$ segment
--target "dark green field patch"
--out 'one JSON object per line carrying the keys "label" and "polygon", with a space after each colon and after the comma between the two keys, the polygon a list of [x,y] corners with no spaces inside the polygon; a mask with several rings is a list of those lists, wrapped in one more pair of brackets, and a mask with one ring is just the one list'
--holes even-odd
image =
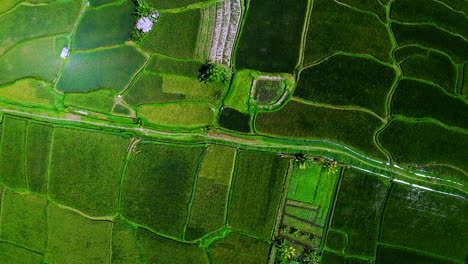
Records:
{"label": "dark green field patch", "polygon": [[137,145],[136,151],[129,163],[124,180],[124,184],[121,211],[124,216],[136,222],[150,227],[162,233],[173,236],[181,237],[182,231],[188,212],[188,205],[192,192],[194,182],[194,178],[198,165],[198,160],[204,148],[183,147],[164,145],[159,145],[152,143],[141,143]]}
{"label": "dark green field patch", "polygon": [[430,0],[397,0],[392,3],[391,8],[391,18],[401,22],[418,23],[433,23],[440,27],[456,34],[458,34],[466,38],[468,35],[468,18],[464,15],[454,11],[442,3]]}
{"label": "dark green field patch", "polygon": [[348,257],[327,251],[324,251],[323,255],[322,256],[321,263],[328,264],[369,264],[372,262],[367,260],[350,257]]}
{"label": "dark green field patch", "polygon": [[74,0],[72,1],[65,2],[58,4],[54,4],[39,6],[33,6],[21,5],[12,12],[1,16],[0,19],[0,43],[0,54],[2,54],[19,42],[28,39],[65,33],[69,33],[72,29],[74,21],[78,15],[80,8],[80,0]]}
{"label": "dark green field patch", "polygon": [[46,246],[47,231],[46,228],[47,224],[46,211],[47,200],[28,194],[19,194],[6,190],[1,203],[2,207],[1,214],[1,238],[7,241],[11,241],[18,244],[23,245],[38,251],[44,251]]}
{"label": "dark green field patch", "polygon": [[176,60],[161,56],[155,55],[151,59],[146,67],[146,70],[156,73],[164,73],[174,75],[180,75],[189,77],[194,78],[198,78],[200,73],[199,71],[204,63],[200,61],[190,60],[184,61],[180,60]]}
{"label": "dark green field patch", "polygon": [[391,25],[397,41],[400,46],[415,44],[418,44],[427,47],[437,49],[446,53],[458,64],[468,60],[468,42],[462,38],[443,31],[431,25],[412,25],[396,23],[392,23]]}
{"label": "dark green field patch", "polygon": [[359,9],[371,12],[378,16],[380,20],[384,22],[387,20],[385,7],[380,3],[382,1],[376,0],[338,0],[336,1]]}
{"label": "dark green field patch", "polygon": [[92,7],[96,7],[107,4],[118,1],[116,0],[89,0],[90,4]]}
{"label": "dark green field patch", "polygon": [[52,140],[53,128],[49,126],[37,123],[29,123],[27,132],[26,157],[26,172],[29,190],[41,194],[47,194],[47,182],[50,153]]}
{"label": "dark green field patch", "polygon": [[0,84],[7,83],[21,78],[30,77],[34,77],[42,79],[42,80],[51,81],[58,72],[60,64],[60,60],[55,57],[53,52],[54,38],[43,39],[35,40],[21,44],[13,48],[11,51],[0,58]]}
{"label": "dark green field patch", "polygon": [[48,218],[48,250],[53,251],[55,263],[79,264],[86,263],[109,263],[111,252],[111,241],[112,223],[108,221],[96,221],[90,220],[74,212],[64,209],[59,208],[53,204],[49,203],[47,214]]}
{"label": "dark green field patch", "polygon": [[194,199],[192,203],[190,216],[185,237],[186,240],[193,240],[201,237],[222,227],[225,221],[225,213],[228,193],[232,175],[236,153],[236,149],[222,146],[210,145],[207,149],[206,153],[202,161],[198,175],[198,179]]}
{"label": "dark green field patch", "polygon": [[441,89],[441,88],[414,80],[404,79],[400,81],[392,99],[391,109],[393,114],[416,118],[434,118],[448,125],[460,127],[466,129],[468,128],[468,105],[465,100],[451,96]]}
{"label": "dark green field patch", "polygon": [[136,106],[144,104],[148,104],[158,102],[169,102],[183,100],[185,96],[180,94],[166,93],[162,91],[163,77],[159,75],[148,74],[144,74],[139,77],[136,82],[133,83],[125,94],[124,99],[129,103]]}
{"label": "dark green field patch", "polygon": [[392,68],[376,62],[370,59],[343,55],[336,55],[315,66],[304,69],[301,73],[299,81],[294,95],[310,101],[335,105],[348,106],[350,105],[364,107],[382,116],[385,115],[385,105],[386,97],[393,83],[395,76],[395,72]]}
{"label": "dark green field patch", "polygon": [[14,264],[18,263],[39,264],[43,264],[43,255],[36,253],[20,247],[14,245],[7,242],[0,241],[0,263],[10,263]]}
{"label": "dark green field patch", "polygon": [[307,9],[307,0],[293,0],[271,1],[251,0],[249,6],[246,22],[243,26],[239,44],[236,55],[236,66],[239,68],[253,69],[265,72],[284,72],[293,73],[299,58],[301,37],[302,30]]}
{"label": "dark green field patch", "polygon": [[161,237],[143,228],[138,228],[138,235],[139,241],[143,250],[143,253],[146,263],[186,263],[209,264],[208,257],[204,249],[201,248],[196,245],[192,244],[181,243],[173,240]]}
{"label": "dark green field patch", "polygon": [[406,46],[395,51],[395,55],[399,60],[404,76],[411,77],[433,82],[443,87],[447,92],[452,93],[454,92],[457,74],[456,69],[449,57],[441,53],[428,50],[415,46]]}
{"label": "dark green field patch", "polygon": [[381,214],[383,210],[385,197],[388,189],[389,184],[377,176],[373,175],[354,169],[347,169],[343,175],[334,210],[332,223],[331,224],[332,228],[341,230],[347,234],[348,240],[344,253],[348,255],[360,256],[374,258]]}
{"label": "dark green field patch", "polygon": [[397,248],[385,246],[380,246],[377,255],[377,263],[382,264],[396,264],[394,263],[403,264],[454,264],[459,262],[452,261],[445,259],[432,256],[402,248]]}
{"label": "dark green field patch", "polygon": [[142,263],[141,255],[137,245],[136,234],[136,229],[128,224],[120,220],[114,221],[112,232],[112,259],[111,263],[114,264]]}
{"label": "dark green field patch", "polygon": [[1,137],[0,166],[0,180],[8,187],[16,189],[27,189],[25,162],[25,153],[26,133],[28,124],[26,120],[6,116],[3,121],[3,125]]}
{"label": "dark green field patch", "polygon": [[327,140],[347,145],[360,151],[377,158],[383,158],[383,155],[374,143],[373,138],[373,134],[381,125],[381,121],[373,116],[364,112],[351,110],[339,110],[318,106],[309,105],[295,101],[290,101],[286,106],[277,112],[269,113],[262,113],[257,116],[256,123],[257,130],[261,132],[285,137],[311,139],[320,139]]}
{"label": "dark green field patch", "polygon": [[467,171],[468,167],[465,153],[459,151],[468,148],[468,142],[466,134],[458,133],[454,131],[446,129],[433,123],[426,122],[422,123],[412,123],[398,120],[391,122],[390,126],[385,129],[379,136],[379,140],[385,149],[392,153],[394,160],[397,164],[416,164],[420,165],[437,164],[443,164],[452,165]]}
{"label": "dark green field patch", "polygon": [[135,23],[133,13],[134,13],[135,5],[132,0],[126,0],[120,4],[103,7],[99,9],[93,9],[87,10],[84,16],[80,21],[72,42],[73,48],[80,50],[92,49],[102,46],[106,46],[118,44],[126,41],[130,39],[130,36]]}
{"label": "dark green field patch", "polygon": [[342,51],[352,53],[363,53],[371,55],[382,61],[390,62],[390,52],[392,48],[391,42],[387,31],[384,25],[374,15],[358,12],[350,8],[328,0],[315,0],[314,4],[306,40],[306,44],[304,58],[304,65],[309,65],[327,57],[338,51]]}
{"label": "dark green field patch", "polygon": [[347,235],[341,231],[339,232],[335,230],[329,230],[327,235],[326,246],[328,248],[335,251],[344,252],[347,242]]}
{"label": "dark green field patch", "polygon": [[97,216],[108,216],[113,214],[117,208],[118,195],[122,170],[124,165],[125,155],[125,151],[129,141],[127,137],[120,135],[61,128],[57,128],[54,132],[50,170],[49,197],[62,204],[72,207],[90,215]]}
{"label": "dark green field patch", "polygon": [[464,0],[439,0],[439,1],[444,3],[448,5],[450,7],[457,11],[459,11],[465,13],[465,15],[468,15],[468,6]]}
{"label": "dark green field patch", "polygon": [[158,21],[154,26],[150,34],[141,44],[141,48],[149,51],[153,53],[158,53],[181,59],[194,59],[195,57],[199,25],[201,20],[200,9],[188,9],[190,10],[178,13],[162,13]]}
{"label": "dark green field patch", "polygon": [[245,133],[249,133],[250,131],[250,116],[251,115],[242,113],[232,108],[226,107],[221,110],[221,112],[219,118],[219,122],[220,126],[227,129],[241,132]]}
{"label": "dark green field patch", "polygon": [[417,249],[443,256],[464,261],[466,257],[466,250],[468,247],[468,242],[465,235],[468,222],[465,216],[468,209],[468,205],[464,199],[430,191],[402,184],[395,184],[388,199],[384,214],[381,232],[381,241],[384,243],[397,245],[405,247]]}
{"label": "dark green field patch", "polygon": [[236,174],[233,182],[233,186],[231,202],[229,210],[229,219],[228,223],[233,227],[253,233],[265,238],[271,237],[281,195],[281,191],[289,164],[288,160],[280,157],[276,154],[246,151],[239,152]]}
{"label": "dark green field patch", "polygon": [[143,64],[145,60],[144,56],[139,53],[132,47],[124,46],[120,47],[84,53],[75,53],[71,55],[63,73],[57,84],[57,90],[64,92],[80,92],[92,90],[103,87],[109,88],[119,92],[129,83],[132,76]]}
{"label": "dark green field patch", "polygon": [[269,243],[240,234],[232,232],[225,239],[219,240],[212,244],[209,248],[215,264],[231,264],[235,263],[250,264],[254,264],[267,263],[268,258],[268,254],[270,250],[270,245]]}

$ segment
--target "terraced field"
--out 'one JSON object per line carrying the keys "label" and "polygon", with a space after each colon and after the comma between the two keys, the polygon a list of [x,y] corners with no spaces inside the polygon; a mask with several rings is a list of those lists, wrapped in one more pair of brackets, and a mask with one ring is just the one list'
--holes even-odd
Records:
{"label": "terraced field", "polygon": [[[202,0],[1,0],[0,5],[0,263],[78,263],[274,263],[461,264],[466,262],[468,247],[466,236],[468,127],[468,3],[464,0]],[[134,37],[136,20],[143,5],[153,5],[154,25],[150,33]],[[208,61],[228,70],[225,82],[202,82],[199,75]]]}

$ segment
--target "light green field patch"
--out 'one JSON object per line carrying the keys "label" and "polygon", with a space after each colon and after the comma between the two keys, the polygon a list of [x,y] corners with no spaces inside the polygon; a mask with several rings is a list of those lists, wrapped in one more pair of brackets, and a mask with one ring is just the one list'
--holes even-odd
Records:
{"label": "light green field patch", "polygon": [[0,58],[0,84],[7,83],[25,77],[36,77],[50,81],[54,78],[58,71],[61,60],[55,57],[53,48],[54,42],[54,38],[49,38],[45,39],[41,39],[32,41],[16,46],[8,53]]}
{"label": "light green field patch", "polygon": [[9,243],[0,241],[0,263],[10,263],[14,264],[19,263],[38,264],[42,264],[43,259],[43,255],[19,247]]}
{"label": "light green field patch", "polygon": [[5,240],[20,244],[39,251],[44,251],[46,246],[46,225],[47,227],[46,210],[47,200],[30,194],[18,194],[7,190],[3,197],[2,205],[1,238]]}
{"label": "light green field patch", "polygon": [[119,264],[138,263],[142,263],[140,253],[137,246],[136,235],[136,230],[132,226],[122,221],[118,220],[114,222],[112,232],[112,264]]}
{"label": "light green field patch", "polygon": [[195,103],[171,103],[173,104],[151,105],[144,105],[138,108],[138,115],[152,123],[165,126],[173,126],[194,127],[212,125],[216,117],[216,113],[213,108],[205,104]]}
{"label": "light green field patch", "polygon": [[15,9],[13,12],[0,16],[0,42],[0,54],[2,54],[20,41],[45,36],[56,35],[70,32],[77,17],[80,9],[80,0],[74,0],[69,2],[40,6],[32,6],[22,5]]}
{"label": "light green field patch", "polygon": [[109,89],[99,89],[88,92],[82,93],[69,93],[65,94],[64,105],[74,106],[74,107],[87,109],[99,112],[110,113],[115,103],[114,95],[115,97],[115,92]]}
{"label": "light green field patch", "polygon": [[95,263],[93,264],[109,263],[111,252],[110,242],[111,238],[111,222],[105,221],[95,221],[87,219],[76,213],[65,209],[61,209],[50,203],[47,210],[48,220],[48,250],[54,251],[55,263],[79,264],[86,263]]}
{"label": "light green field patch", "polygon": [[135,73],[143,64],[145,60],[144,56],[135,50],[135,48],[127,46],[113,48],[84,53],[75,53],[71,55],[63,73],[57,84],[57,90],[65,92],[79,92],[88,91],[103,87],[109,88],[119,92],[128,84]]}
{"label": "light green field patch", "polygon": [[56,98],[56,94],[53,92],[51,84],[40,80],[31,79],[27,80],[20,80],[6,87],[0,88],[0,97],[19,102],[24,103],[35,105],[39,105],[49,107],[54,105]]}
{"label": "light green field patch", "polygon": [[219,104],[225,91],[226,87],[220,84],[210,83],[206,84],[195,79],[179,76],[163,75],[163,81],[162,92],[176,94],[180,94],[185,96],[185,100],[190,101],[204,102],[209,103],[215,105]]}
{"label": "light green field patch", "polygon": [[229,106],[241,112],[245,113],[249,111],[250,93],[252,83],[254,79],[250,71],[246,70],[242,70],[234,73],[233,79],[231,87],[231,90],[227,96],[226,95],[225,105]]}

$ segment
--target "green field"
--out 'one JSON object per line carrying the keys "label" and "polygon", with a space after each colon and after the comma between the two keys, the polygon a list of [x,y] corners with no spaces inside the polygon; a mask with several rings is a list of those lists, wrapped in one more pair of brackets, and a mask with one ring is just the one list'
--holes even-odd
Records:
{"label": "green field", "polygon": [[188,5],[197,3],[201,2],[205,2],[202,0],[179,0],[175,1],[171,0],[148,0],[148,2],[153,3],[156,8],[161,9],[171,9],[184,7]]}
{"label": "green field", "polygon": [[126,85],[130,82],[133,75],[144,63],[145,58],[132,47],[126,46],[100,50],[84,53],[73,53],[70,57],[62,74],[57,84],[57,90],[64,92],[79,92],[88,91],[103,87],[112,89],[118,92],[124,89]]}
{"label": "green field", "polygon": [[198,165],[198,160],[203,151],[201,147],[186,148],[177,146],[154,144],[156,143],[145,142],[147,143],[139,143],[133,156],[129,163],[125,174],[122,198],[122,204],[121,213],[127,218],[133,221],[147,226],[162,233],[176,237],[181,237],[183,229],[188,213],[188,204],[191,197],[194,180]]}
{"label": "green field", "polygon": [[118,220],[113,223],[112,230],[112,258],[111,263],[116,264],[138,263],[142,262],[141,258],[141,254],[137,244],[136,235],[136,229],[130,225],[120,220]]}
{"label": "green field", "polygon": [[0,241],[0,263],[22,263],[39,264],[43,264],[43,255],[20,247],[10,243],[2,241]]}
{"label": "green field", "polygon": [[172,75],[178,75],[185,76],[193,78],[198,78],[199,74],[200,74],[199,70],[200,70],[203,64],[201,61],[195,60],[177,60],[163,56],[158,55],[154,55],[151,59],[146,67],[146,70],[151,72],[158,73],[164,73]]}
{"label": "green field", "polygon": [[465,216],[468,207],[465,199],[446,195],[401,184],[395,184],[388,199],[383,218],[381,234],[381,241],[388,244],[404,246],[404,247],[422,250],[461,261],[465,261],[468,244],[465,234],[467,223]]}
{"label": "green field", "polygon": [[322,254],[322,259],[321,263],[328,264],[369,264],[372,262],[368,260],[345,256],[330,252],[331,251],[324,251],[323,256]]}
{"label": "green field", "polygon": [[164,126],[189,127],[198,127],[211,125],[214,123],[216,116],[215,110],[208,105],[199,103],[168,103],[170,104],[146,105],[141,105],[138,109],[138,115],[146,120],[151,124],[152,123]]}
{"label": "green field", "polygon": [[[236,54],[236,67],[240,68],[253,69],[266,72],[285,72],[290,73],[294,72],[300,53],[300,44],[302,31],[307,9],[307,0],[294,0],[272,1],[253,0],[249,2],[249,9],[247,14],[247,18],[243,26],[239,44]],[[276,54],[281,54],[281,56],[276,56]]]}
{"label": "green field", "polygon": [[141,48],[152,53],[158,53],[180,59],[194,59],[196,54],[198,32],[198,28],[201,20],[200,9],[188,9],[190,10],[178,13],[163,13],[149,35],[141,44]]}
{"label": "green field", "polygon": [[28,189],[33,192],[41,194],[47,194],[49,160],[53,134],[53,127],[42,124],[30,122],[28,126],[26,144],[26,170]]}
{"label": "green field", "polygon": [[88,109],[94,111],[106,113],[110,113],[115,103],[114,97],[117,96],[113,90],[105,89],[99,89],[88,92],[76,93],[69,93],[65,94],[64,105],[78,108],[83,109]]}
{"label": "green field", "polygon": [[468,105],[466,100],[452,96],[438,87],[417,81],[404,79],[400,81],[392,99],[391,109],[393,114],[398,115],[415,118],[434,118],[448,125],[468,129]]}
{"label": "green field", "polygon": [[322,139],[344,144],[374,157],[383,158],[382,154],[373,141],[373,134],[381,125],[381,121],[373,116],[364,112],[349,110],[338,110],[331,108],[310,105],[295,101],[290,101],[285,107],[276,112],[258,114],[256,121],[256,127],[259,132],[290,138],[317,139]]}
{"label": "green field", "polygon": [[330,229],[328,232],[326,242],[326,247],[332,250],[341,252],[343,253],[347,244],[347,234],[336,230]]}
{"label": "green field", "polygon": [[125,158],[125,151],[129,141],[128,137],[121,135],[60,128],[54,130],[50,168],[49,185],[48,193],[49,197],[62,204],[72,207],[92,216],[109,216],[117,211],[117,207],[121,174],[123,169]]}
{"label": "green field", "polygon": [[[233,183],[231,201],[229,209],[229,217],[228,224],[233,227],[253,233],[265,238],[270,238],[273,230],[276,213],[278,209],[278,204],[281,197],[281,192],[289,162],[275,154],[247,151],[240,151]],[[257,166],[257,164],[262,164],[262,166]]]}
{"label": "green field", "polygon": [[121,43],[130,39],[130,35],[134,25],[134,18],[133,16],[135,5],[132,0],[124,0],[115,5],[111,5],[97,9],[88,10],[80,21],[73,39],[72,45],[75,49],[82,50],[91,49],[103,46],[108,46]]}
{"label": "green field", "polygon": [[386,13],[385,6],[383,5],[385,1],[365,0],[338,0],[337,2],[345,4],[351,7],[366,11],[371,12],[379,18],[382,22],[386,22]]}
{"label": "green field", "polygon": [[267,263],[270,247],[269,243],[264,242],[238,233],[232,232],[225,239],[216,241],[209,249],[215,264],[229,264],[233,263],[252,264]]}
{"label": "green field", "polygon": [[423,253],[420,253],[406,249],[402,248],[396,248],[384,246],[380,246],[378,251],[378,255],[377,262],[383,264],[392,264],[396,263],[403,264],[454,264],[460,262],[457,262],[438,257],[430,256]]}
{"label": "green field", "polygon": [[304,65],[308,65],[321,60],[339,51],[351,53],[368,54],[382,61],[386,62],[390,62],[390,51],[392,47],[389,35],[384,24],[383,25],[376,15],[358,12],[350,8],[341,5],[334,1],[324,0],[315,0],[313,6],[311,18],[307,34],[304,58]]}
{"label": "green field", "polygon": [[20,80],[13,83],[0,89],[0,97],[3,99],[11,100],[15,101],[19,103],[23,103],[34,106],[51,107],[55,104],[57,94],[52,91],[52,86],[48,83],[41,80],[31,79],[23,79],[25,80]]}
{"label": "green field", "polygon": [[214,231],[222,227],[225,222],[225,214],[229,189],[233,170],[235,165],[236,149],[217,145],[210,145],[207,149],[206,153],[201,163],[196,187],[194,197],[191,208],[189,220],[185,236],[185,240],[190,240],[197,239],[206,234]]}
{"label": "green field", "polygon": [[388,150],[392,154],[394,162],[401,164],[416,164],[420,165],[437,164],[453,166],[457,167],[466,171],[468,168],[466,161],[466,155],[459,150],[468,149],[468,142],[465,134],[446,129],[430,122],[412,123],[398,120],[390,123],[390,125],[380,134],[379,139],[384,148]]}
{"label": "green field", "polygon": [[367,108],[381,116],[385,116],[385,107],[386,97],[393,83],[395,76],[395,71],[391,68],[385,65],[378,63],[371,59],[342,55],[334,55],[325,61],[317,65],[305,69],[301,72],[297,86],[294,95],[309,101],[339,106],[357,106]]}
{"label": "green field", "polygon": [[248,114],[242,113],[232,108],[231,108],[226,107],[221,110],[221,112],[219,116],[219,121],[218,121],[221,127],[231,130],[237,131],[245,133],[249,133],[250,131],[250,115]]}
{"label": "green field", "polygon": [[347,243],[343,253],[349,255],[375,258],[375,254],[381,215],[385,204],[385,198],[389,184],[385,179],[354,169],[347,169],[343,175],[334,210],[331,226],[333,228],[339,230],[347,235]]}

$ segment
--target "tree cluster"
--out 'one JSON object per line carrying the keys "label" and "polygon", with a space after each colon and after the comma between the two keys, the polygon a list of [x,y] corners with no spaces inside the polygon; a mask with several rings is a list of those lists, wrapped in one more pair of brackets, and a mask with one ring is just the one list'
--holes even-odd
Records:
{"label": "tree cluster", "polygon": [[221,65],[209,62],[208,62],[203,65],[199,71],[200,72],[199,79],[201,82],[208,83],[218,83],[225,84],[229,80],[231,73],[231,71],[227,68]]}

